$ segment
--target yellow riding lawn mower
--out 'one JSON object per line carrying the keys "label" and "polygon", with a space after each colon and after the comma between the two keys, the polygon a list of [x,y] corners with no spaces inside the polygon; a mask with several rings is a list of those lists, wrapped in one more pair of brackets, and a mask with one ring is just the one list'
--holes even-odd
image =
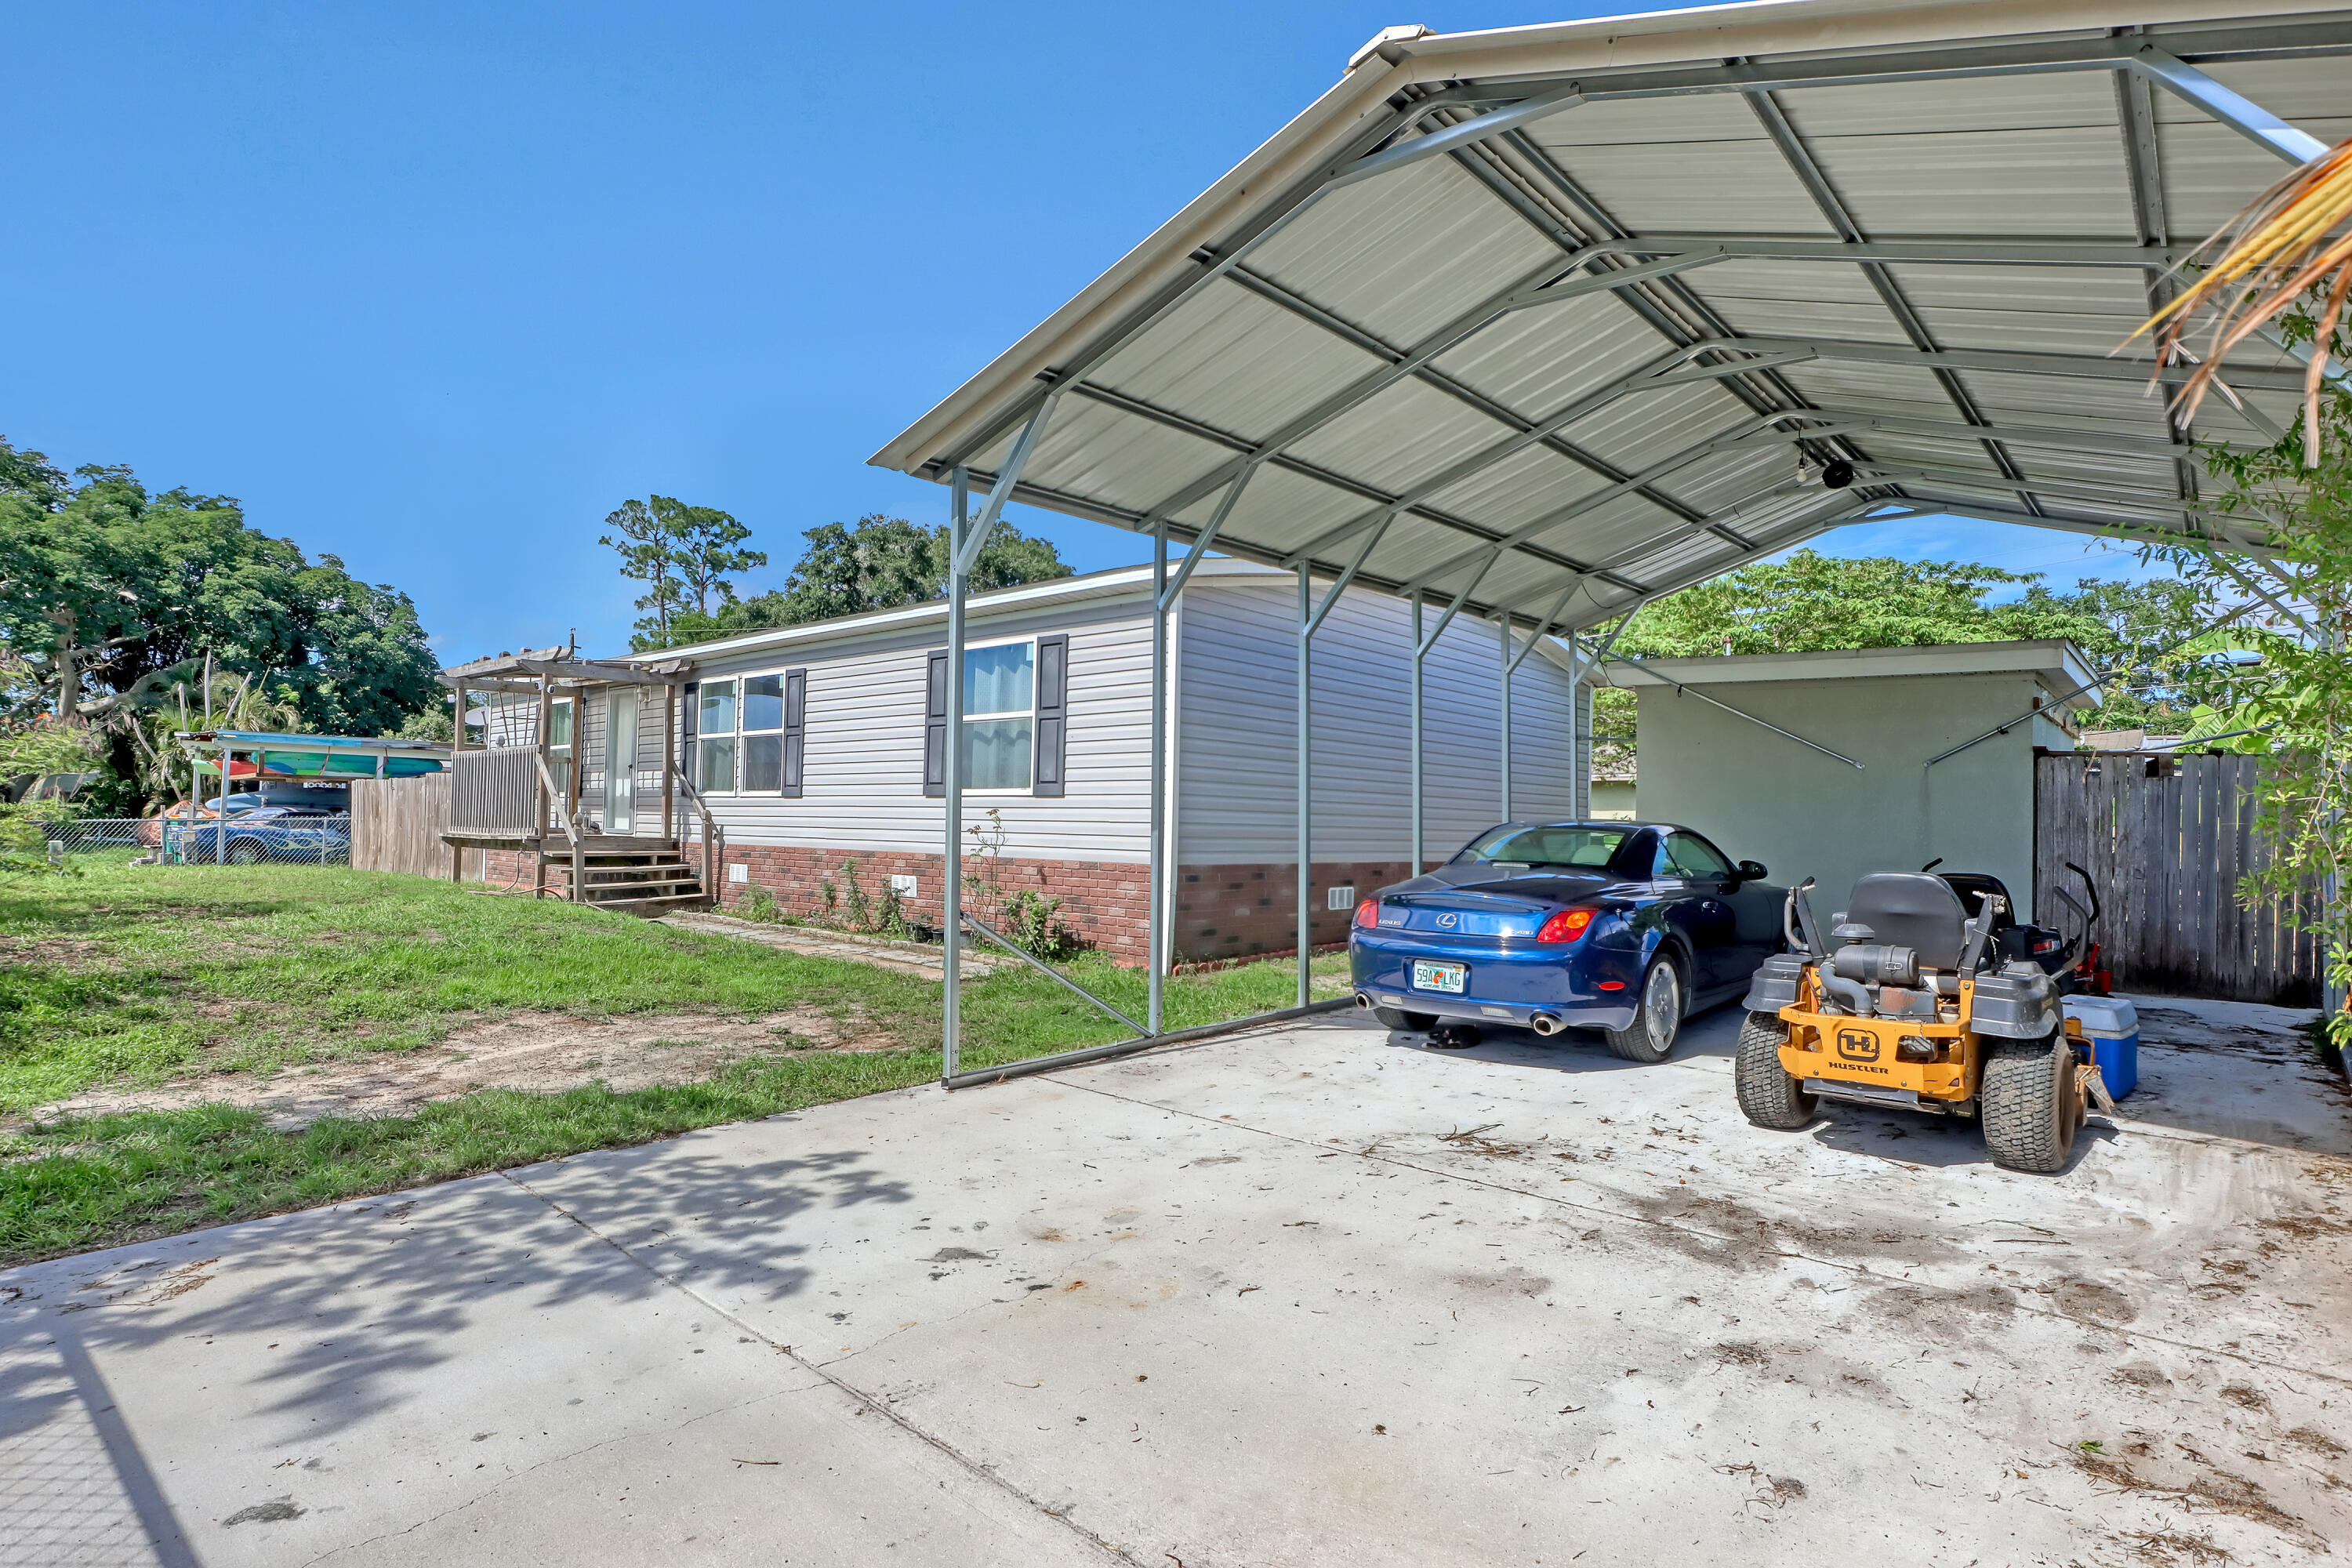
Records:
{"label": "yellow riding lawn mower", "polygon": [[1753,978],[1736,1057],[1738,1104],[1751,1124],[1794,1131],[1813,1122],[1821,1099],[1977,1119],[1995,1164],[2045,1174],[2063,1169],[2092,1102],[2114,1110],[2083,1043],[2063,1017],[2059,991],[2035,963],[2001,959],[1994,936],[2007,905],[2002,894],[1982,892],[1973,919],[1945,879],[1918,872],[1863,876],[1824,944],[1810,906],[1811,878],[1790,890],[1784,910],[1784,931],[1792,951],[1769,959]]}

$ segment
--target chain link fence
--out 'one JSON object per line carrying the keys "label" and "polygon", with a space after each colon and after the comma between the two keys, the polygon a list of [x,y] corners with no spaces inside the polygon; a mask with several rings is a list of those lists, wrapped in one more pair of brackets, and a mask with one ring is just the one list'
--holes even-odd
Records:
{"label": "chain link fence", "polygon": [[231,813],[225,824],[208,817],[192,823],[161,818],[78,818],[46,826],[49,858],[56,864],[78,856],[111,855],[135,864],[166,865],[264,864],[349,866],[352,857],[352,816],[266,809]]}

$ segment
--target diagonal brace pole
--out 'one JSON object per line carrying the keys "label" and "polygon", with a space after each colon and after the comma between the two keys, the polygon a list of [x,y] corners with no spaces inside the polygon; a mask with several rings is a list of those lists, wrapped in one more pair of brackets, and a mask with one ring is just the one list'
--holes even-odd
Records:
{"label": "diagonal brace pole", "polygon": [[969,524],[954,555],[953,571],[958,577],[968,577],[976,565],[979,557],[1059,400],[1059,392],[1046,395],[1028,421],[985,498],[979,516]]}

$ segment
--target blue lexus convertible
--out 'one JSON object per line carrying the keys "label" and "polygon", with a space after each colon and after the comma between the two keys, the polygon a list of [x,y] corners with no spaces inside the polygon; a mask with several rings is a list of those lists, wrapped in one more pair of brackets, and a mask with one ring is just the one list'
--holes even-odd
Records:
{"label": "blue lexus convertible", "polygon": [[1484,833],[1444,865],[1361,901],[1349,944],[1356,1001],[1391,1029],[1428,1030],[1443,1023],[1507,1024],[1549,1036],[1570,1028],[1600,1029],[1618,1056],[1646,1063],[1666,1058],[1685,1016],[1743,994],[1755,969],[1782,944],[1783,889],[1766,884],[1767,868],[1752,861],[1732,862],[1704,837],[1683,827],[1618,822],[1507,824]]}

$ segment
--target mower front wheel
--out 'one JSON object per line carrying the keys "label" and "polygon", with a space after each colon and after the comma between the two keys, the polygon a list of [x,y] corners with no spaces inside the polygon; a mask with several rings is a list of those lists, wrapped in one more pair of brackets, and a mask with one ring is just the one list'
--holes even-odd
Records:
{"label": "mower front wheel", "polygon": [[2036,1041],[1990,1041],[1990,1054],[1983,1065],[1979,1094],[1979,1116],[1988,1150],[1997,1166],[2032,1173],[2054,1173],[2063,1170],[2071,1155],[2076,1131],[2083,1120],[2082,1097],[2076,1082],[2076,1055],[2062,1030]]}
{"label": "mower front wheel", "polygon": [[1817,1114],[1818,1098],[1804,1091],[1801,1081],[1787,1073],[1778,1054],[1789,1038],[1789,1027],[1775,1013],[1749,1012],[1743,1022],[1738,1038],[1735,1080],[1738,1103],[1748,1122],[1759,1127],[1784,1131],[1800,1130],[1812,1121]]}

